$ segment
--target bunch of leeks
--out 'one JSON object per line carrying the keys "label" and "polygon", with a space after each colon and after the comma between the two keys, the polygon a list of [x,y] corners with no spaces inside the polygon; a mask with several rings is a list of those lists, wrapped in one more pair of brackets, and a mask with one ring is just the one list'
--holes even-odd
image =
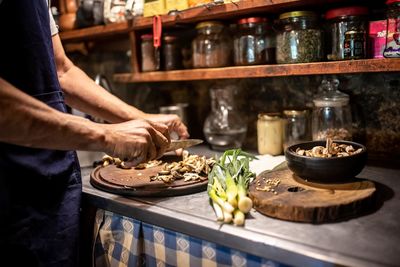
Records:
{"label": "bunch of leeks", "polygon": [[208,194],[217,217],[217,220],[226,223],[231,223],[232,221],[236,225],[244,225],[245,216],[251,209],[253,204],[251,199],[247,195],[249,184],[252,179],[255,178],[255,173],[250,171],[249,162],[254,159],[256,159],[256,157],[239,149],[232,149],[224,152],[212,169],[208,176]]}

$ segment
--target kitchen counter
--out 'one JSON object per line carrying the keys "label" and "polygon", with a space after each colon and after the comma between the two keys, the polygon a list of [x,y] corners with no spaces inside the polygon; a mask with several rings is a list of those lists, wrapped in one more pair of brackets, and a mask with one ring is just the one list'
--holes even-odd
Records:
{"label": "kitchen counter", "polygon": [[[208,201],[208,196],[206,192],[202,192],[183,196],[159,198],[138,198],[126,197],[108,193],[92,187],[89,181],[90,167],[82,167],[84,200],[96,207],[107,210],[145,222],[236,249],[251,254],[293,266],[335,266],[339,265],[352,266],[399,266],[400,258],[400,169],[378,167],[369,165],[357,176],[376,182],[378,206],[362,216],[344,221],[317,225],[312,224],[289,222],[268,217],[252,210],[245,223],[245,227],[236,227],[232,225],[222,225],[217,222],[214,212]],[[190,152],[210,156],[220,153],[211,151],[204,146],[189,149]]]}

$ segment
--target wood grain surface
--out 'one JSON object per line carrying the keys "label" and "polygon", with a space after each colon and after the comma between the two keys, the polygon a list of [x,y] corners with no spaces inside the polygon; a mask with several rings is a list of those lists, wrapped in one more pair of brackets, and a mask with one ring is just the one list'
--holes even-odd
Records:
{"label": "wood grain surface", "polygon": [[[254,203],[254,208],[258,211],[268,216],[285,220],[301,222],[316,223],[332,222],[349,218],[359,215],[372,207],[373,201],[373,196],[376,190],[373,182],[368,180],[355,178],[353,181],[347,183],[329,184],[321,184],[308,182],[294,175],[289,169],[276,171],[266,171],[260,174],[251,184],[249,190],[249,194]],[[265,188],[268,180],[278,179],[281,182],[276,186],[271,186],[276,192],[261,191],[256,189]]]}

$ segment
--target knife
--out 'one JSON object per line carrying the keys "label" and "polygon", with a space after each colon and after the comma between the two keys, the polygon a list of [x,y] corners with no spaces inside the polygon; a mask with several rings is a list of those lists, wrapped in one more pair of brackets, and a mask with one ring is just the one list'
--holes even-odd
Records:
{"label": "knife", "polygon": [[171,140],[170,146],[167,148],[166,152],[178,150],[176,149],[183,149],[197,145],[203,143],[203,140],[199,139],[182,139],[180,140]]}

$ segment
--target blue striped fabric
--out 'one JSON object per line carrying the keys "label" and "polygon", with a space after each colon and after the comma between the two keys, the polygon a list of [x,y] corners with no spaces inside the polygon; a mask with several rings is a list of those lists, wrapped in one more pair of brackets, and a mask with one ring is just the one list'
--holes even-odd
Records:
{"label": "blue striped fabric", "polygon": [[146,266],[187,267],[191,266],[196,267],[229,267],[233,266],[242,267],[285,267],[286,265],[263,258],[245,253],[220,245],[156,226],[103,210],[98,210],[96,216],[96,241],[94,249],[94,256],[96,267],[111,266],[127,267]]}

